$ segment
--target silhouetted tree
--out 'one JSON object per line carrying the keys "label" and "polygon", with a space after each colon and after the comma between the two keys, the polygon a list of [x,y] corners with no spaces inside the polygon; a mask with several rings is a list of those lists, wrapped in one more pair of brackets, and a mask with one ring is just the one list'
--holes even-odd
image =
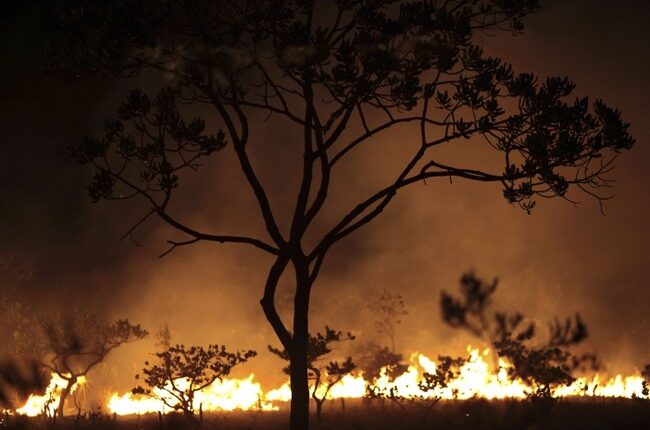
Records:
{"label": "silhouetted tree", "polygon": [[[257,354],[252,350],[245,350],[233,353],[226,350],[225,346],[210,345],[206,348],[199,346],[186,347],[182,345],[175,345],[162,352],[153,353],[156,358],[156,363],[146,361],[142,376],[145,386],[138,386],[132,389],[133,393],[158,399],[173,410],[182,411],[187,418],[193,419],[195,408],[194,402],[196,393],[209,386],[217,380],[221,380],[225,376],[229,375],[233,367],[246,362]],[[140,375],[136,375],[136,379],[140,379]]]}
{"label": "silhouetted tree", "polygon": [[71,316],[61,316],[31,317],[28,323],[23,325],[21,330],[14,333],[15,338],[14,353],[27,359],[36,360],[42,368],[56,374],[67,382],[62,390],[57,411],[57,416],[63,416],[65,409],[65,402],[72,389],[81,377],[85,377],[94,367],[103,362],[109,353],[121,345],[142,339],[148,335],[147,331],[125,319],[110,323],[105,322],[93,313],[78,312]]}
{"label": "silhouetted tree", "polygon": [[[316,2],[307,0],[127,1],[59,0],[58,35],[49,54],[49,70],[75,78],[99,73],[128,78],[147,70],[148,83],[165,85],[154,97],[133,90],[119,109],[117,118],[107,122],[103,138],[89,138],[71,150],[73,157],[96,171],[88,192],[94,201],[141,199],[148,208],[125,236],[154,216],[186,235],[186,239],[170,241],[169,251],[202,241],[245,244],[258,248],[272,258],[261,301],[265,315],[291,359],[291,430],[307,430],[309,401],[307,358],[309,298],[328,252],[339,242],[378,217],[403,188],[437,178],[447,181],[458,178],[500,185],[506,200],[530,212],[537,196],[573,199],[568,192],[572,185],[601,200],[617,153],[634,144],[618,111],[597,100],[591,107],[586,98],[568,100],[575,86],[566,78],[550,77],[541,79],[530,73],[514,73],[510,64],[486,55],[473,37],[476,32],[521,32],[523,18],[538,8],[537,0],[427,0],[410,2],[346,0]],[[169,210],[185,173],[202,167],[206,157],[225,148],[230,144],[257,204],[268,237],[215,233],[202,226],[194,226]],[[362,166],[340,169],[363,147],[398,127],[411,127],[411,155],[394,175],[386,173],[386,183],[358,200],[327,228],[312,228],[331,196],[331,183],[364,173]],[[285,129],[281,135],[265,134],[264,141],[273,142],[277,155],[289,160],[298,155],[302,165],[297,178],[286,175],[285,191],[297,184],[293,214],[279,218],[266,185],[250,155],[265,116],[275,116],[282,128],[300,131],[300,146],[287,144]],[[292,331],[276,312],[274,298],[279,279],[287,271],[296,274]],[[433,154],[435,149],[472,138],[476,142],[458,163],[445,162]],[[185,120],[178,104],[210,107],[210,124],[199,118]],[[486,161],[484,145],[502,165]]]}
{"label": "silhouetted tree", "polygon": [[[345,334],[326,326],[324,333],[317,332],[315,336],[309,334],[309,345],[307,355],[307,367],[309,371],[309,378],[312,382],[311,395],[316,404],[316,415],[319,426],[322,424],[322,407],[328,396],[332,388],[342,380],[344,376],[352,373],[356,369],[356,365],[349,356],[343,361],[323,361],[333,350],[331,345],[356,338],[350,333]],[[285,349],[279,349],[269,345],[268,348],[274,354],[284,360],[290,362],[291,358],[289,352]],[[286,374],[291,375],[290,365],[282,369]]]}
{"label": "silhouetted tree", "polygon": [[538,337],[535,323],[527,321],[521,313],[515,312],[509,314],[492,310],[492,297],[498,286],[498,279],[487,283],[470,272],[463,275],[460,282],[461,295],[459,300],[443,291],[441,297],[441,307],[444,321],[453,327],[465,329],[491,344],[498,355],[508,360],[511,365],[507,370],[510,378],[522,380],[530,389],[526,392],[528,397],[536,408],[545,416],[554,402],[553,391],[556,386],[569,385],[575,381],[573,374],[577,369],[589,366],[593,369],[599,366],[596,356],[592,354],[575,355],[571,351],[572,347],[582,342],[589,335],[586,326],[578,314],[561,322],[557,319],[549,325],[548,337],[542,340]]}
{"label": "silhouetted tree", "polygon": [[395,353],[395,340],[396,328],[402,322],[401,318],[408,314],[406,310],[402,296],[398,294],[392,294],[384,289],[379,293],[375,293],[370,297],[368,305],[369,309],[373,312],[375,319],[375,324],[378,334],[387,336],[390,343],[390,351]]}

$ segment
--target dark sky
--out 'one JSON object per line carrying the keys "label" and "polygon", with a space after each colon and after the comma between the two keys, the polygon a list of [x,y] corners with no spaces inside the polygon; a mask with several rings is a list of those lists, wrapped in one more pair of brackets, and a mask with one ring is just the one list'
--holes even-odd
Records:
{"label": "dark sky", "polygon": [[[362,309],[366,296],[385,287],[402,293],[410,312],[398,334],[398,346],[408,352],[418,350],[432,354],[454,352],[473,340],[442,326],[437,306],[441,289],[453,290],[462,272],[473,267],[482,277],[502,279],[499,302],[544,321],[580,310],[592,331],[588,346],[600,353],[612,370],[630,371],[650,360],[648,308],[650,292],[647,270],[650,265],[650,150],[648,146],[650,107],[648,44],[650,7],[646,1],[557,0],[544,2],[544,9],[528,19],[525,36],[500,36],[486,41],[489,51],[513,63],[516,70],[569,76],[578,84],[577,93],[603,99],[622,110],[638,145],[620,158],[616,171],[616,197],[605,205],[606,216],[600,214],[597,203],[582,195],[577,208],[562,200],[542,201],[530,216],[506,204],[497,185],[437,182],[415,187],[400,196],[379,220],[346,242],[332,255],[314,292],[312,321],[316,325],[338,322],[341,327],[371,336],[370,315]],[[162,260],[157,257],[174,234],[155,222],[138,233],[139,246],[118,239],[142,211],[138,204],[91,203],[84,192],[90,173],[68,159],[64,148],[99,130],[102,122],[112,115],[124,91],[143,82],[80,81],[68,82],[43,75],[39,62],[48,38],[47,18],[36,3],[5,10],[0,26],[0,254],[32,266],[33,278],[21,284],[20,295],[43,309],[89,307],[116,317],[126,316],[153,328],[167,320],[178,342],[218,342],[261,350],[275,340],[257,304],[268,261],[256,252],[230,246],[204,245],[179,250]],[[227,230],[249,225],[254,232],[260,227],[250,195],[243,186],[228,149],[202,173],[184,182],[178,213],[197,225]],[[379,159],[365,153],[346,170],[346,181],[333,184],[342,208],[363,192],[401,157],[400,141],[408,140],[410,132],[392,134],[380,143]],[[292,137],[280,127],[265,126],[254,156],[273,192],[276,208],[290,202],[285,172],[293,169],[292,160],[274,157],[274,143]],[[152,342],[117,356],[129,376]],[[252,366],[262,372],[279,364],[263,356]],[[289,301],[289,283],[280,290],[280,301]]]}

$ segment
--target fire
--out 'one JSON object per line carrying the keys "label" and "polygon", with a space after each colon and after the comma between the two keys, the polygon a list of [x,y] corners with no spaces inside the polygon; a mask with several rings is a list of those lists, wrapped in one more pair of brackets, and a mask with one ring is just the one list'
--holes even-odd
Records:
{"label": "fire", "polygon": [[267,401],[274,402],[287,402],[291,400],[291,393],[290,384],[287,380],[283,385],[276,389],[273,389],[268,392],[265,397]]}
{"label": "fire", "polygon": [[503,360],[499,360],[499,367],[496,373],[492,371],[485,359],[489,355],[489,350],[484,350],[482,354],[476,349],[469,349],[470,356],[469,361],[461,367],[458,377],[452,381],[447,387],[426,392],[420,389],[419,383],[423,378],[423,373],[435,373],[437,363],[422,354],[415,354],[411,357],[411,361],[418,364],[412,364],[405,373],[392,380],[383,372],[378,380],[374,384],[380,392],[387,393],[391,391],[403,397],[417,397],[430,398],[437,397],[445,399],[466,399],[474,397],[479,397],[488,399],[525,398],[525,384],[519,380],[510,381],[507,374],[507,363]]}
{"label": "fire", "polygon": [[[266,401],[260,384],[254,381],[254,374],[250,374],[246,379],[231,379],[217,380],[203,390],[196,393],[194,400],[194,409],[198,411],[201,407],[204,411],[261,410],[265,411],[277,409],[270,402]],[[113,393],[108,402],[108,407],[111,412],[120,415],[152,413],[169,411],[169,407],[162,401],[151,397],[135,395],[129,392],[120,396],[118,393]],[[168,404],[175,405],[173,397],[161,390],[156,389],[154,394],[165,399]],[[188,381],[180,379],[175,381],[176,386],[182,389]]]}
{"label": "fire", "polygon": [[[26,403],[15,411],[16,413],[32,417],[40,415],[45,413],[50,416],[53,416],[60,403],[60,397],[68,381],[57,374],[52,373],[50,382],[43,395],[30,395]],[[70,394],[74,393],[78,387],[86,383],[86,380],[83,376],[78,378],[76,383],[72,386]]]}
{"label": "fire", "polygon": [[[468,348],[470,355],[469,361],[461,367],[459,376],[445,388],[428,392],[424,392],[419,389],[418,383],[422,378],[422,372],[434,373],[436,366],[435,362],[420,353],[412,356],[411,361],[417,361],[418,365],[411,365],[405,373],[391,381],[384,372],[374,385],[381,391],[388,392],[392,389],[401,396],[424,397],[439,397],[445,399],[466,399],[475,397],[491,399],[517,398],[521,399],[526,397],[526,385],[522,380],[508,378],[508,371],[509,363],[500,358],[498,364],[498,369],[495,373],[486,361],[489,351],[485,350],[481,353],[476,349]],[[627,376],[617,375],[612,378],[604,380],[597,374],[591,378],[581,377],[569,386],[560,386],[555,389],[554,395],[558,397],[567,397],[588,396],[624,398],[643,397],[642,390],[643,377],[637,376]]]}
{"label": "fire", "polygon": [[[470,359],[461,367],[458,377],[446,387],[432,392],[424,392],[418,387],[424,373],[435,373],[436,362],[423,354],[415,353],[410,358],[411,364],[403,374],[393,379],[383,370],[373,386],[381,392],[392,392],[404,397],[439,397],[445,399],[465,399],[477,397],[486,399],[525,398],[527,387],[522,380],[511,380],[508,376],[509,363],[499,358],[495,369],[488,350],[468,349]],[[290,382],[265,392],[251,373],[247,378],[218,380],[197,394],[194,400],[194,410],[215,411],[249,410],[270,411],[276,410],[291,399]],[[624,398],[643,397],[643,378],[639,376],[626,376],[618,375],[607,379],[597,374],[591,377],[580,377],[571,385],[557,387],[553,394],[558,397],[578,397],[591,396]],[[130,393],[120,394],[114,391],[108,400],[108,410],[118,415],[170,412],[170,408],[159,400]],[[16,413],[33,416],[45,413],[52,415],[58,406],[61,393],[67,381],[54,373],[45,394],[41,396],[32,395]],[[328,394],[329,399],[348,398],[360,398],[366,395],[369,384],[361,374],[345,376]],[[72,388],[73,392],[86,381],[83,377]],[[178,380],[174,383],[180,387],[186,381]],[[173,399],[168,395],[166,400],[173,405]],[[158,395],[164,394],[157,390]]]}
{"label": "fire", "polygon": [[[345,375],[338,384],[333,386],[327,396],[328,399],[349,398],[361,398],[366,395],[368,383],[361,376]],[[283,385],[276,389],[271,390],[266,393],[265,399],[270,402],[287,402],[291,400],[291,393],[290,384],[287,380]],[[322,392],[319,392],[319,397],[322,397]]]}
{"label": "fire", "polygon": [[[490,399],[525,398],[527,388],[523,381],[509,379],[507,371],[510,364],[499,358],[497,371],[493,371],[489,364],[489,350],[468,349],[470,356],[469,361],[462,366],[458,377],[445,388],[430,392],[424,392],[418,387],[424,372],[435,373],[436,363],[425,355],[416,353],[411,356],[411,364],[406,372],[392,380],[384,369],[373,385],[385,393],[392,391],[403,397],[439,397],[445,399],[466,399],[476,397]],[[264,393],[259,383],[253,382],[253,374],[244,379],[233,379],[217,382],[198,394],[196,400],[196,408],[201,403],[204,411],[223,410],[278,410],[278,403],[290,402],[291,394],[289,381]],[[580,396],[592,396],[630,398],[642,395],[642,379],[639,375],[625,377],[618,375],[613,378],[605,380],[599,374],[589,378],[578,378],[572,385],[558,387],[554,394],[559,397]],[[137,397],[129,393],[120,396],[115,392],[109,402],[109,410],[118,414],[127,414],[165,411],[162,404],[149,398]],[[329,399],[348,398],[361,398],[366,394],[369,383],[360,375],[346,375],[328,394]]]}

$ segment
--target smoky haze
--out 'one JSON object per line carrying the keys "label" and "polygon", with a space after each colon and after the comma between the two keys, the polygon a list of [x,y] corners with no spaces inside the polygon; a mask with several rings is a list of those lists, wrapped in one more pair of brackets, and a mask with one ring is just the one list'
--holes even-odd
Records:
{"label": "smoky haze", "polygon": [[[515,70],[568,76],[578,85],[576,93],[601,98],[621,110],[639,144],[621,157],[615,170],[616,198],[605,203],[603,217],[596,201],[580,194],[578,207],[560,199],[540,201],[531,215],[505,203],[499,186],[438,179],[401,192],[380,218],[343,242],[329,256],[312,295],[311,328],[327,325],[357,333],[360,341],[375,338],[372,315],[365,305],[370,294],[385,288],[403,295],[409,313],[398,330],[397,347],[407,355],[415,350],[430,354],[462,352],[467,344],[477,341],[443,326],[437,304],[441,290],[455,290],[460,274],[473,267],[484,278],[500,277],[499,306],[522,311],[543,322],[580,311],[593,334],[587,343],[614,372],[629,372],[649,361],[647,304],[650,300],[646,270],[650,265],[650,175],[650,150],[647,145],[649,105],[647,45],[650,8],[645,2],[628,1],[612,9],[611,2],[582,0],[546,2],[544,9],[528,19],[524,36],[484,36],[487,51],[513,63]],[[91,204],[84,191],[91,174],[68,159],[64,147],[101,130],[102,121],[112,116],[125,91],[144,82],[64,81],[44,76],[37,68],[47,34],[36,5],[13,10],[1,24],[0,78],[0,192],[3,202],[0,212],[0,252],[32,266],[34,275],[18,287],[17,294],[42,310],[89,308],[116,318],[127,317],[154,332],[164,321],[170,325],[173,342],[192,344],[222,343],[234,348],[253,348],[262,353],[240,372],[253,372],[269,385],[281,382],[281,362],[266,352],[266,344],[278,344],[258,304],[270,260],[260,252],[235,245],[199,244],[178,249],[160,260],[168,239],[181,237],[154,221],[136,232],[134,240],[117,240],[144,212],[137,202]],[[191,225],[210,231],[264,235],[262,221],[229,147],[218,153],[198,173],[183,178],[171,212]],[[339,213],[388,178],[417,141],[416,131],[403,127],[383,136],[340,168],[343,179],[333,184],[333,203],[328,206],[316,229],[328,226]],[[257,131],[252,142],[253,160],[272,196],[275,211],[286,217],[293,208],[298,160],[285,157],[289,147],[300,143],[299,134],[274,117]],[[97,386],[126,389],[156,343],[154,338],[118,349],[92,379]],[[439,154],[450,159],[470,156],[475,142],[457,142]],[[286,321],[291,301],[291,279],[282,280],[277,298]]]}

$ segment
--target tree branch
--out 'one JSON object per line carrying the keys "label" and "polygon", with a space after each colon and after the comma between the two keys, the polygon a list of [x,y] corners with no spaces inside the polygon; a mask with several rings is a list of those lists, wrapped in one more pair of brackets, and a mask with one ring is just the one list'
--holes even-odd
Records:
{"label": "tree branch", "polygon": [[277,312],[274,299],[277,286],[281,276],[285,269],[289,261],[288,255],[279,255],[269,271],[265,285],[263,298],[259,301],[267,318],[286,351],[291,350],[292,341],[292,337]]}

